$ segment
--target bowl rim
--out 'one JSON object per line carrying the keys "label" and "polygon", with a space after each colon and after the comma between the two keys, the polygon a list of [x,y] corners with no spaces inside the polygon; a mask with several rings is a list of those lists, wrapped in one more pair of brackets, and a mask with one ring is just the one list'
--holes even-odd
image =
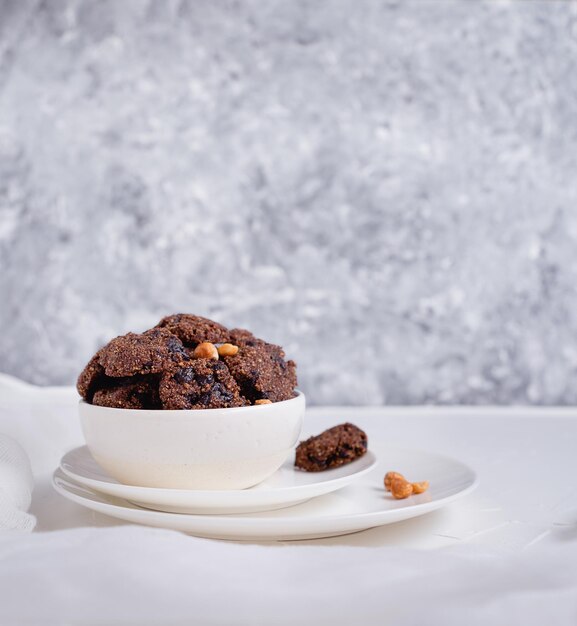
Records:
{"label": "bowl rim", "polygon": [[82,398],[79,401],[79,407],[92,407],[87,410],[94,410],[110,412],[118,412],[127,413],[133,415],[143,414],[184,416],[184,415],[195,416],[206,415],[210,413],[226,411],[229,416],[232,412],[239,413],[250,411],[272,409],[272,407],[286,407],[292,403],[306,402],[305,394],[300,389],[295,389],[296,396],[287,400],[260,405],[252,405],[237,407],[218,407],[202,409],[133,409],[95,405]]}

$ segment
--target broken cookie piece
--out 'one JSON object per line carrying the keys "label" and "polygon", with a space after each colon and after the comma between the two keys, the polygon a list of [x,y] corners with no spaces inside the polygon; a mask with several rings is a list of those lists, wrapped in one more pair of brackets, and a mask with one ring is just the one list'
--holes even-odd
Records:
{"label": "broken cookie piece", "polygon": [[361,457],[366,453],[368,442],[366,433],[351,423],[346,423],[331,428],[316,436],[311,437],[299,444],[296,450],[295,466],[309,472],[323,471],[341,466],[351,462]]}

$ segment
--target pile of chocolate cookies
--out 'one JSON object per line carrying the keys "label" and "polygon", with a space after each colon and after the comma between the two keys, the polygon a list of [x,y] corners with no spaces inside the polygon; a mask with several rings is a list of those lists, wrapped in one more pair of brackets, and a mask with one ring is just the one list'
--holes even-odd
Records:
{"label": "pile of chocolate cookies", "polygon": [[297,382],[295,361],[286,360],[282,348],[257,338],[247,330],[239,329],[230,330],[212,320],[189,314],[176,314],[163,318],[157,326],[140,334],[129,333],[112,340],[94,355],[78,378],[77,389],[84,400],[93,404],[108,407],[130,409],[201,409],[235,407],[287,400],[294,397]]}

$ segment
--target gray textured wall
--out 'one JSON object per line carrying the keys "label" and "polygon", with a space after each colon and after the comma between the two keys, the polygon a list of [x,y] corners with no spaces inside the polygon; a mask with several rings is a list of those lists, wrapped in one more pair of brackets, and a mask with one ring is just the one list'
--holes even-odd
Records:
{"label": "gray textured wall", "polygon": [[150,326],[164,313],[186,310],[250,329],[282,345],[298,363],[302,387],[314,403],[577,403],[577,7],[576,3],[528,2],[239,1],[0,1],[0,370],[43,384],[71,382],[96,347],[116,334]]}

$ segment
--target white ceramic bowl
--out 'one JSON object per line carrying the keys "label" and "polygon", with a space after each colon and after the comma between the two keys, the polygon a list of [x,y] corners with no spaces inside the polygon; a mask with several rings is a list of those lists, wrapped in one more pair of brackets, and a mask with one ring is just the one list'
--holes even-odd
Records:
{"label": "white ceramic bowl", "polygon": [[300,434],[305,408],[305,395],[299,392],[295,398],[277,403],[235,408],[190,410],[135,410],[101,407],[81,401],[79,407],[81,422],[86,442],[95,460],[116,480],[129,485],[162,488],[214,490],[225,489],[242,489],[255,485],[270,476],[282,465],[297,442]]}

